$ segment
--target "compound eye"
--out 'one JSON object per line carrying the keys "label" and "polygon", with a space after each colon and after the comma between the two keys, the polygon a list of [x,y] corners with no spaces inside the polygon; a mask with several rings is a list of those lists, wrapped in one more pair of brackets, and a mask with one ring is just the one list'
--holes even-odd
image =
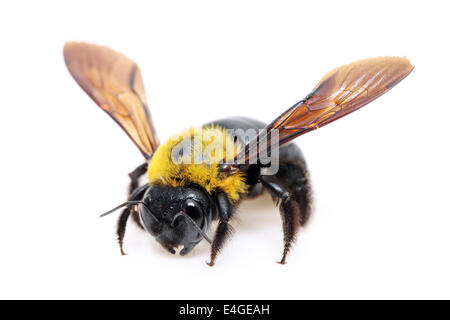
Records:
{"label": "compound eye", "polygon": [[203,211],[200,205],[200,204],[193,200],[190,199],[185,202],[184,209],[185,213],[189,215],[194,221],[201,221],[203,216]]}

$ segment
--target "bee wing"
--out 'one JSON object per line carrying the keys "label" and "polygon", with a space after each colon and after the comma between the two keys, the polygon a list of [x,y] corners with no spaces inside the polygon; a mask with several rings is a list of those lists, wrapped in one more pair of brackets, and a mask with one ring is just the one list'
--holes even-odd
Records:
{"label": "bee wing", "polygon": [[[279,146],[301,135],[330,123],[362,107],[388,91],[403,79],[412,71],[413,67],[407,58],[393,57],[379,57],[357,61],[332,70],[326,74],[309,95],[304,99],[290,108],[266,127],[266,133],[259,135],[258,139],[249,142],[236,158],[239,163],[255,163],[258,149],[270,150],[270,140],[274,130],[278,130],[279,140]],[[261,141],[266,141],[262,145]]]}
{"label": "bee wing", "polygon": [[147,104],[146,97],[140,70],[136,63],[125,56],[107,47],[83,43],[69,42],[64,45],[64,54],[65,62],[72,76],[84,91],[121,127],[134,142],[146,159],[149,159],[159,144]]}

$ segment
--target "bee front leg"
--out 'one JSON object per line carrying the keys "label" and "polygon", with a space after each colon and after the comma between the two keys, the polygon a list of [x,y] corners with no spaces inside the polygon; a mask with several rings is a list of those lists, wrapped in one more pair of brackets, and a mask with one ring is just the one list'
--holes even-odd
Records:
{"label": "bee front leg", "polygon": [[131,212],[131,208],[125,208],[122,212],[119,218],[117,226],[117,238],[119,245],[121,254],[126,256],[126,254],[123,249],[123,241],[125,234],[127,221]]}
{"label": "bee front leg", "polygon": [[223,247],[224,244],[231,234],[233,230],[229,222],[231,219],[233,212],[233,207],[231,203],[225,193],[220,193],[216,195],[216,203],[218,208],[219,218],[219,223],[215,233],[215,235],[211,245],[210,261],[206,263],[210,266],[214,266],[217,255]]}
{"label": "bee front leg", "polygon": [[[142,227],[139,221],[137,214],[133,208],[125,208],[122,212],[119,218],[117,226],[117,239],[119,244],[120,250],[122,255],[126,255],[123,249],[123,242],[125,235],[127,222],[129,217],[132,212],[133,216],[138,224],[138,225]],[[148,185],[144,185],[136,189],[129,197],[129,201],[141,200],[144,195]]]}

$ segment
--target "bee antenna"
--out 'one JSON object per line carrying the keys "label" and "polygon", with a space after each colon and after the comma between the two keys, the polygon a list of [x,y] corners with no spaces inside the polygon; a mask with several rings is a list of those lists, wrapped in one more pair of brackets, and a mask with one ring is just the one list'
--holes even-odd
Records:
{"label": "bee antenna", "polygon": [[174,224],[174,223],[178,217],[182,216],[186,218],[202,236],[210,245],[212,242],[208,236],[206,234],[198,225],[189,215],[182,213],[184,212],[180,212],[176,214],[172,221],[171,225],[173,228]]}
{"label": "bee antenna", "polygon": [[159,218],[158,220],[144,201],[127,201],[112,209],[99,216],[102,217],[103,217],[110,214],[123,207],[129,207],[134,206],[140,204],[144,205],[147,209],[151,216],[159,223],[160,223]]}

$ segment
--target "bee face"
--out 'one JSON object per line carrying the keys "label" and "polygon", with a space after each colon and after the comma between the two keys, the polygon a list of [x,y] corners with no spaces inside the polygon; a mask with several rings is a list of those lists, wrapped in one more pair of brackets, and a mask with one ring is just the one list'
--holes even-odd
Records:
{"label": "bee face", "polygon": [[211,221],[212,213],[212,202],[209,195],[198,188],[190,187],[171,187],[156,185],[151,185],[146,192],[143,200],[146,205],[140,205],[139,210],[140,220],[145,229],[165,248],[171,253],[175,253],[175,249],[179,246],[184,246],[180,253],[182,255],[187,254],[202,240],[202,236],[199,231],[198,228],[206,232]]}

